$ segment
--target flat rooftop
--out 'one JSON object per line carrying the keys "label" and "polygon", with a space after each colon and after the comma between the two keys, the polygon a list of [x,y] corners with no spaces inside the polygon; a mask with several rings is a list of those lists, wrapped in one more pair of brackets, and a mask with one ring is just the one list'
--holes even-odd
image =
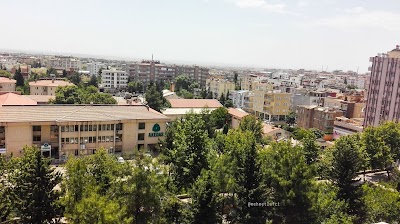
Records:
{"label": "flat rooftop", "polygon": [[0,123],[15,122],[72,122],[95,121],[108,121],[131,120],[141,120],[162,119],[169,120],[166,116],[150,108],[149,109],[145,106],[131,105],[127,106],[107,105],[38,105],[36,106],[6,106],[0,107]]}

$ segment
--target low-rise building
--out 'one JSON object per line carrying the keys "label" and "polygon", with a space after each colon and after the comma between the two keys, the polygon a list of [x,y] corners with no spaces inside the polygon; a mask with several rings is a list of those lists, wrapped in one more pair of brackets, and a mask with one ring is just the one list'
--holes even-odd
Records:
{"label": "low-rise building", "polygon": [[270,136],[273,140],[278,141],[280,141],[286,139],[289,135],[286,131],[282,129],[269,124],[263,123],[263,135],[266,136]]}
{"label": "low-rise building", "polygon": [[312,128],[316,128],[326,133],[333,133],[334,121],[336,117],[343,116],[344,112],[342,110],[333,108],[323,107],[312,105],[314,106],[297,106],[297,126],[301,128],[307,129]]}
{"label": "low-rise building", "polygon": [[340,138],[342,136],[349,135],[361,132],[363,131],[363,118],[356,118],[350,119],[342,116],[340,117],[336,117],[334,123],[333,134],[333,138],[336,139]]}
{"label": "low-rise building", "polygon": [[7,91],[8,93],[9,91],[11,92],[16,90],[16,80],[9,78],[4,77],[0,77],[0,91],[3,92]]}
{"label": "low-rise building", "polygon": [[22,148],[26,145],[36,145],[42,150],[42,154],[57,159],[65,160],[69,157],[88,155],[93,154],[98,148],[105,148],[111,153],[118,153],[120,154],[131,153],[138,148],[143,148],[152,149],[158,144],[159,138],[163,138],[166,128],[166,123],[169,119],[165,116],[143,105],[132,106],[90,105],[47,105],[45,106],[6,106],[0,107],[0,151],[17,156],[22,156]]}
{"label": "low-rise building", "polygon": [[21,95],[13,93],[10,92],[10,93],[1,94],[0,97],[0,108],[1,106],[5,106],[16,105],[14,106],[23,105],[37,105],[37,102],[29,98],[24,95]]}
{"label": "low-rise building", "polygon": [[218,100],[214,99],[168,99],[171,105],[171,108],[166,108],[162,113],[166,116],[172,120],[179,119],[183,117],[188,113],[190,112],[195,113],[200,113],[204,110],[206,109],[212,111],[218,108],[222,107],[222,105]]}
{"label": "low-rise building", "polygon": [[56,91],[58,87],[69,86],[74,86],[74,84],[64,80],[60,79],[50,79],[48,80],[40,80],[29,82],[30,90],[30,94],[33,95],[46,95],[55,96]]}
{"label": "low-rise building", "polygon": [[229,107],[228,112],[231,118],[231,127],[233,128],[237,128],[239,125],[241,121],[245,116],[249,115],[250,114],[241,109],[234,108],[230,108]]}

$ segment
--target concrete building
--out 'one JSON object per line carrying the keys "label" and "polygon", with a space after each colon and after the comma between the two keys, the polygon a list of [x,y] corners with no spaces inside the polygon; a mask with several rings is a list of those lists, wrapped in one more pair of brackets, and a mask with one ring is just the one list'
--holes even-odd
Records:
{"label": "concrete building", "polygon": [[121,154],[130,153],[137,148],[154,148],[158,142],[159,138],[163,138],[166,128],[167,117],[145,106],[107,106],[85,105],[49,105],[47,106],[6,106],[0,107],[0,151],[4,151],[8,154],[12,154],[17,157],[22,155],[22,148],[26,145],[36,145],[42,150],[42,154],[57,159],[64,160],[69,157],[93,154],[98,149],[102,147],[106,148],[111,153],[116,153]]}
{"label": "concrete building", "polygon": [[107,67],[106,65],[100,62],[91,62],[86,64],[86,70],[89,71],[90,76],[91,75],[98,75],[99,71],[103,68],[103,69]]}
{"label": "concrete building", "polygon": [[372,67],[370,67],[371,74],[369,82],[369,86],[367,92],[367,100],[364,123],[364,127],[371,126],[377,126],[384,121],[394,121],[399,122],[400,116],[400,108],[399,104],[400,100],[400,93],[398,93],[398,89],[400,89],[400,67],[398,66],[400,63],[400,47],[396,45],[396,48],[386,54],[378,54],[378,56],[369,58],[372,63]]}
{"label": "concrete building", "polygon": [[247,112],[251,114],[254,114],[254,100],[255,94],[252,92],[248,92],[248,93],[244,95],[244,102],[243,107],[242,109]]}
{"label": "concrete building", "polygon": [[196,81],[203,88],[206,84],[206,80],[209,75],[209,69],[204,67],[196,66],[184,66],[172,65],[164,64],[159,61],[149,60],[144,60],[138,63],[130,64],[128,69],[130,77],[134,80],[140,81],[144,83],[144,85],[148,85],[151,81],[156,82],[160,81],[169,82],[174,82],[176,77],[180,75],[187,75],[191,80]]}
{"label": "concrete building", "polygon": [[37,105],[37,102],[24,95],[14,94],[16,93],[8,92],[10,93],[0,94],[0,108],[1,106],[5,106],[16,105],[14,106],[23,105]]}
{"label": "concrete building", "polygon": [[342,116],[340,117],[336,117],[334,123],[333,134],[333,138],[336,139],[340,138],[342,136],[354,134],[363,131],[363,118],[356,118],[350,119]]}
{"label": "concrete building", "polygon": [[226,96],[228,92],[230,93],[235,90],[235,83],[233,82],[231,82],[225,79],[223,79],[211,77],[212,78],[207,79],[206,82],[206,88],[207,90],[212,92],[214,96],[212,97],[219,99],[221,96],[222,95]]}
{"label": "concrete building", "polygon": [[273,140],[277,141],[281,141],[288,138],[290,135],[288,132],[282,129],[269,124],[263,123],[263,134],[264,136],[268,136],[272,137]]}
{"label": "concrete building", "polygon": [[53,68],[60,70],[65,70],[69,71],[71,70],[78,71],[82,69],[82,65],[81,61],[75,58],[69,57],[54,57],[56,58],[51,58],[47,60],[47,67],[50,68],[52,67]]}
{"label": "concrete building", "polygon": [[333,133],[334,120],[337,117],[343,116],[344,112],[341,110],[333,108],[321,107],[313,105],[311,106],[297,106],[297,126],[304,129],[315,128],[327,133]]}
{"label": "concrete building", "polygon": [[238,90],[236,91],[232,91],[231,96],[232,101],[234,109],[235,108],[244,108],[245,96],[248,95],[249,95],[250,91],[246,90]]}
{"label": "concrete building", "polygon": [[114,90],[127,88],[129,74],[127,72],[120,70],[115,69],[117,68],[112,68],[109,70],[102,70],[101,79],[102,77],[102,86],[103,86],[105,90],[109,90],[114,91]]}
{"label": "concrete building", "polygon": [[268,120],[269,122],[282,121],[285,119],[286,115],[288,115],[290,111],[291,103],[291,93],[282,93],[278,91],[272,91],[254,90],[254,100],[253,109],[256,116],[264,120]]}
{"label": "concrete building", "polygon": [[231,126],[232,128],[236,128],[239,127],[240,121],[246,116],[250,114],[241,109],[234,108],[230,108],[229,107],[228,112],[231,118]]}
{"label": "concrete building", "polygon": [[6,92],[12,91],[16,91],[16,80],[9,78],[4,77],[0,77],[0,91],[3,92],[8,91]]}
{"label": "concrete building", "polygon": [[74,84],[63,80],[61,79],[50,79],[48,80],[40,80],[29,82],[30,90],[30,94],[33,95],[46,95],[55,96],[56,91],[58,87],[69,86],[74,86]]}

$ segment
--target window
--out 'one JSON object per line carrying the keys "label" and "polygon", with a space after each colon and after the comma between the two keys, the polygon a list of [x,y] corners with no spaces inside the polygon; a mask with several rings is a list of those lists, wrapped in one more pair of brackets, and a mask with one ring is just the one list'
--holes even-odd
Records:
{"label": "window", "polygon": [[75,151],[75,156],[78,156],[79,154],[79,150],[77,148]]}
{"label": "window", "polygon": [[41,131],[41,126],[33,126],[33,131]]}
{"label": "window", "polygon": [[138,140],[144,140],[144,133],[139,133],[138,136]]}
{"label": "window", "polygon": [[144,148],[144,144],[138,144],[137,148],[140,149]]}
{"label": "window", "polygon": [[145,123],[139,123],[139,129],[141,130],[145,129]]}
{"label": "window", "polygon": [[40,142],[41,140],[41,136],[33,136],[33,141],[36,142]]}
{"label": "window", "polygon": [[118,123],[116,126],[116,130],[122,130],[123,128],[123,124],[122,123]]}

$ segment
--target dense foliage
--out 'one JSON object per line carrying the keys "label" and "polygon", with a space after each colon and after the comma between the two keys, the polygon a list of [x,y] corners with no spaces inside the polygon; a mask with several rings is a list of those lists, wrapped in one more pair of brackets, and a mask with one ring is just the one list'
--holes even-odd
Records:
{"label": "dense foliage", "polygon": [[50,103],[55,104],[117,104],[116,100],[110,94],[104,93],[100,93],[96,87],[92,86],[85,87],[71,86],[66,86],[64,87],[58,87],[56,91],[56,95],[55,99],[50,101]]}

